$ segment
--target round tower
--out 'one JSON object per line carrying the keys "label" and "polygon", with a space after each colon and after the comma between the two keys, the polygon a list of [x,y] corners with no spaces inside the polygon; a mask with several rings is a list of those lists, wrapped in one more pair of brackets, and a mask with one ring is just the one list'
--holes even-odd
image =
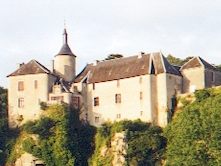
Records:
{"label": "round tower", "polygon": [[61,77],[66,81],[70,82],[74,80],[75,76],[75,59],[76,57],[72,52],[68,44],[68,35],[66,29],[64,29],[63,38],[63,45],[61,49],[57,55],[55,55],[54,64],[54,72]]}

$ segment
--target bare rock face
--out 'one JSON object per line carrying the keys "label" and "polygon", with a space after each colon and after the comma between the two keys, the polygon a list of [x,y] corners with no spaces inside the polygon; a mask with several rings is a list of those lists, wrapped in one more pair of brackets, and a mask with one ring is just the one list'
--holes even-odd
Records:
{"label": "bare rock face", "polygon": [[111,142],[111,147],[114,158],[112,162],[112,165],[117,166],[121,166],[125,165],[126,159],[125,161],[125,157],[128,145],[127,146],[125,132],[120,132],[122,133],[116,133],[113,138]]}
{"label": "bare rock face", "polygon": [[32,155],[28,153],[23,153],[25,154],[22,154],[20,158],[17,159],[15,163],[15,166],[31,166],[40,165],[44,166],[46,164],[42,163],[44,162],[38,159]]}

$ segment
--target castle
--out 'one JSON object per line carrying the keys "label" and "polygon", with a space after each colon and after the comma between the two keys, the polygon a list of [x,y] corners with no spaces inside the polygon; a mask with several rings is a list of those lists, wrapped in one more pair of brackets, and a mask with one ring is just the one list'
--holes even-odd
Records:
{"label": "castle", "polygon": [[137,119],[148,122],[152,122],[163,127],[168,124],[168,111],[172,109],[174,96],[179,94],[193,92],[197,89],[201,89],[221,85],[221,72],[217,70],[214,66],[208,63],[200,57],[195,57],[190,60],[181,67],[175,66],[170,64],[161,52],[151,53],[142,53],[136,56],[101,61],[87,65],[77,76],[75,71],[76,56],[71,50],[68,44],[68,34],[64,28],[63,38],[63,46],[57,55],[55,55],[53,63],[53,69],[49,70],[37,61],[33,60],[25,64],[20,64],[19,68],[8,76],[9,81],[8,94],[8,103],[9,107],[8,112],[10,127],[16,127],[27,121],[39,118],[42,111],[40,106],[43,101],[50,104],[65,102],[80,110],[80,118],[95,126],[99,126],[106,121],[116,121],[126,119],[132,120]]}

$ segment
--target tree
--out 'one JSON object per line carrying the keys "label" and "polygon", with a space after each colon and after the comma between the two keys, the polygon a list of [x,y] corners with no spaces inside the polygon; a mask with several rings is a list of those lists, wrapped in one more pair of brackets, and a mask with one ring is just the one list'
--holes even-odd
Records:
{"label": "tree", "polygon": [[4,152],[5,148],[6,136],[8,128],[7,127],[7,89],[6,89],[2,87],[0,87],[0,166],[2,162],[3,164],[4,157],[5,159],[5,154]]}
{"label": "tree", "polygon": [[174,65],[181,66],[187,62],[194,57],[190,56],[184,59],[177,58],[170,54],[167,56],[167,60],[168,60],[170,64]]}
{"label": "tree", "polygon": [[215,94],[213,91],[208,91],[210,95],[203,90],[201,95],[199,90],[197,93],[197,100],[190,104],[184,107],[183,111],[177,114],[171,123],[165,128],[164,133],[167,139],[166,164],[169,165],[220,165],[221,161],[221,105],[221,92]]}
{"label": "tree", "polygon": [[104,59],[107,60],[116,59],[121,58],[124,56],[120,54],[110,54],[110,56],[109,54],[107,58]]}

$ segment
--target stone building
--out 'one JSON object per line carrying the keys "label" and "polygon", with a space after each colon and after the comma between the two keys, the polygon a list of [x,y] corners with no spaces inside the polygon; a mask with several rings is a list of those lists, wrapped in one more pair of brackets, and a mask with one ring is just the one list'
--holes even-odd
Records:
{"label": "stone building", "polygon": [[76,57],[71,50],[68,44],[68,35],[65,28],[63,35],[64,36],[62,48],[54,58],[53,67],[51,71],[35,60],[32,60],[25,64],[21,64],[16,71],[8,75],[9,83],[8,92],[9,90],[9,126],[15,127],[20,125],[28,120],[32,120],[38,118],[41,113],[40,105],[43,101],[49,104],[64,102],[71,104],[80,110],[80,115],[81,119],[87,121],[94,126],[98,126],[107,121],[116,121],[126,119],[132,120],[137,119],[148,122],[152,122],[161,126],[165,126],[168,122],[168,111],[172,106],[171,102],[175,95],[183,93],[188,93],[200,89],[216,86],[221,84],[221,72],[200,57],[195,57],[181,67],[174,66],[170,64],[161,52],[151,53],[143,53],[136,56],[107,60],[99,61],[95,63],[89,64],[76,76],[76,67],[75,65]]}

